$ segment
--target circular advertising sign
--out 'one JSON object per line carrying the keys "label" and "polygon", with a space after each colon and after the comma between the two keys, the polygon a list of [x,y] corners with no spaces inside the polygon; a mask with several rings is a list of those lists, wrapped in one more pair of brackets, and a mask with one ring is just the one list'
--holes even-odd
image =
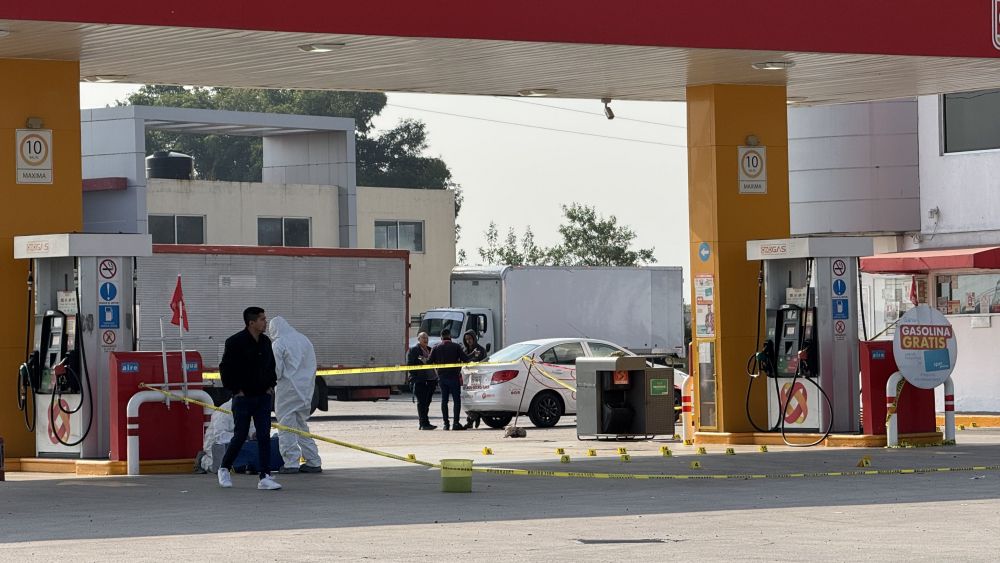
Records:
{"label": "circular advertising sign", "polygon": [[893,347],[896,364],[903,377],[911,384],[918,388],[932,389],[944,383],[951,374],[957,359],[957,341],[952,326],[942,313],[927,305],[921,305],[908,311],[897,324]]}

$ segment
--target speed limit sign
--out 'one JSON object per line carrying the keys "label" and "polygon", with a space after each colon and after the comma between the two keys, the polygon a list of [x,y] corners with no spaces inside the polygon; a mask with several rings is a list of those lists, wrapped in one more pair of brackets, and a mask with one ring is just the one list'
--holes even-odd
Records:
{"label": "speed limit sign", "polygon": [[766,156],[766,147],[760,146],[738,146],[740,194],[767,194]]}
{"label": "speed limit sign", "polygon": [[16,134],[16,182],[20,184],[49,184],[53,183],[52,158],[52,131],[37,129],[17,129]]}

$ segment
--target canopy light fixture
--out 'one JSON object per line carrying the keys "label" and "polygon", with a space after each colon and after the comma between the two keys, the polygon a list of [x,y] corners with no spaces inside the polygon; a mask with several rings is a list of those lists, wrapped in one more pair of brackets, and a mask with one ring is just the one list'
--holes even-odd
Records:
{"label": "canopy light fixture", "polygon": [[315,44],[309,44],[299,45],[298,49],[303,52],[310,53],[324,53],[333,51],[341,48],[345,46],[345,43],[317,43]]}
{"label": "canopy light fixture", "polygon": [[795,62],[790,60],[778,60],[772,61],[756,62],[751,64],[752,68],[756,70],[785,70],[795,66]]}
{"label": "canopy light fixture", "polygon": [[10,31],[9,31],[5,29],[0,29],[0,39],[2,39],[10,35]]}
{"label": "canopy light fixture", "polygon": [[533,88],[529,89],[522,89],[517,92],[519,96],[528,97],[542,97],[555,95],[558,91],[557,89],[553,88]]}
{"label": "canopy light fixture", "polygon": [[121,82],[128,78],[128,75],[106,74],[102,74],[82,77],[82,81],[90,83],[112,83]]}

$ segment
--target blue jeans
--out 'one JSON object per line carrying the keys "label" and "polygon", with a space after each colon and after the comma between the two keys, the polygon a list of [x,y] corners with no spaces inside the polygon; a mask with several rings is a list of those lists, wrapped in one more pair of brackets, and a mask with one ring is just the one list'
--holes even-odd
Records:
{"label": "blue jeans", "polygon": [[271,395],[266,394],[259,396],[234,396],[232,400],[232,408],[235,426],[234,435],[228,446],[220,467],[231,469],[234,461],[248,437],[250,420],[253,420],[257,437],[258,453],[258,467],[260,479],[270,472],[269,462],[270,458],[270,427]]}
{"label": "blue jeans", "polygon": [[442,413],[445,425],[449,423],[448,403],[451,396],[454,406],[454,426],[460,426],[461,398],[461,380],[456,378],[443,377],[439,379],[438,384],[441,391],[441,405]]}

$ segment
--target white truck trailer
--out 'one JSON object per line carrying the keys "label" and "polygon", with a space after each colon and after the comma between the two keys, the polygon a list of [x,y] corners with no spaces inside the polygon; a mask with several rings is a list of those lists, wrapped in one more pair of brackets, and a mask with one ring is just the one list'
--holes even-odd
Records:
{"label": "white truck trailer", "polygon": [[[217,372],[227,338],[243,328],[242,311],[249,306],[264,307],[269,317],[281,316],[313,342],[320,369],[402,365],[408,330],[408,251],[388,250],[230,246],[154,245],[152,257],[137,258],[136,279],[137,350],[160,350],[160,318],[165,326],[168,350],[178,348],[178,327],[169,324],[172,314],[169,303],[180,274],[190,329],[184,336],[184,348],[200,351],[206,372]],[[318,377],[312,407],[325,410],[328,395],[343,400],[369,400],[388,399],[391,387],[405,384],[405,374],[400,372]],[[229,398],[217,378],[208,390],[219,403]]]}
{"label": "white truck trailer", "polygon": [[442,329],[447,327],[458,342],[466,330],[473,329],[480,335],[480,343],[492,352],[516,342],[540,338],[585,337],[609,340],[639,354],[685,356],[682,267],[596,267],[478,266],[454,268],[451,275],[450,307],[429,310],[422,314],[420,330],[428,333],[433,342],[438,340]]}

